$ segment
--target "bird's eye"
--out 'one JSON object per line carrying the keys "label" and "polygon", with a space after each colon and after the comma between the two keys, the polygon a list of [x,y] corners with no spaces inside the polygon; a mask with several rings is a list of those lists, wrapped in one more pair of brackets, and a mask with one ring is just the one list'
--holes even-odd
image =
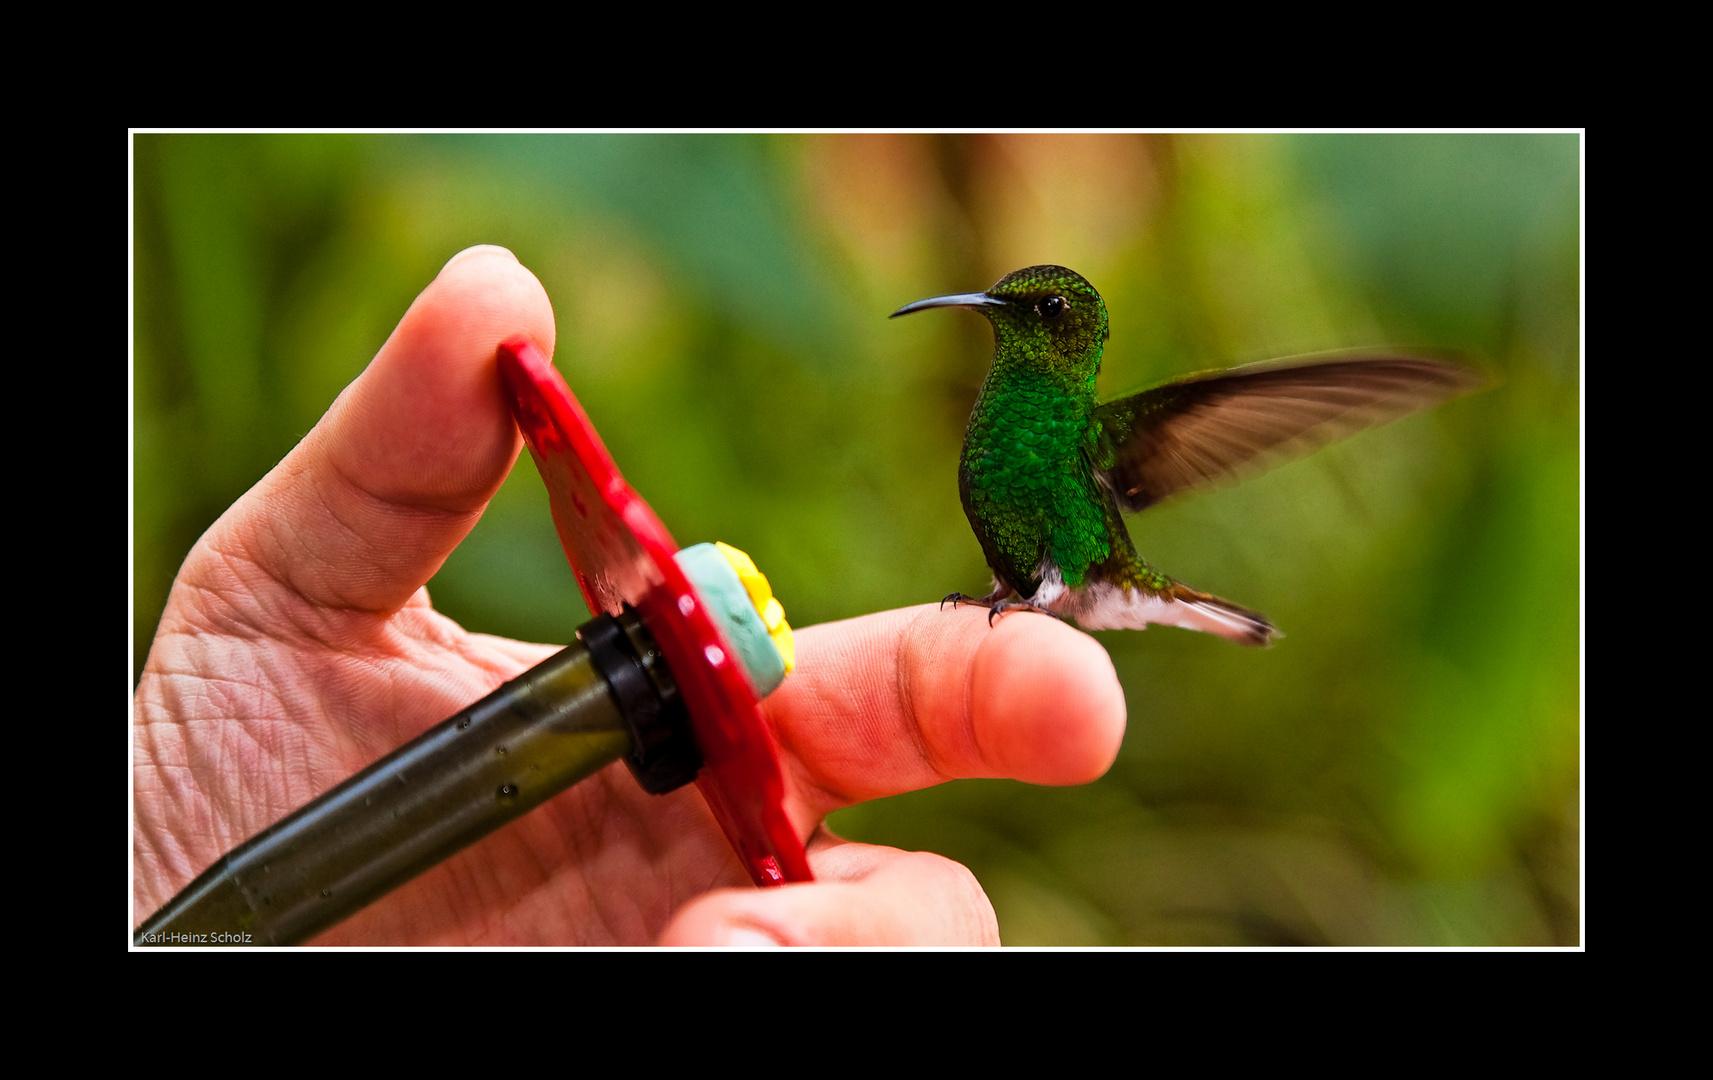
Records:
{"label": "bird's eye", "polygon": [[1064,297],[1053,295],[1043,299],[1036,304],[1035,309],[1042,318],[1048,320],[1057,319],[1064,311],[1068,305]]}

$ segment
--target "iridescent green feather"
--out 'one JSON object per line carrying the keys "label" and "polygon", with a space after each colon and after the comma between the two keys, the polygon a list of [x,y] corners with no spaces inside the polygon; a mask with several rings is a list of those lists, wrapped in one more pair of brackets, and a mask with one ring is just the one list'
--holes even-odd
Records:
{"label": "iridescent green feather", "polygon": [[[1094,387],[1106,332],[1106,311],[1097,291],[1078,275],[1058,267],[1031,267],[1006,276],[987,295],[1013,303],[982,310],[994,324],[996,355],[971,416],[959,473],[964,505],[996,575],[1026,596],[1039,585],[1043,558],[1058,567],[1067,586],[1079,585],[1090,567],[1107,561],[1113,552],[1102,496],[1090,465]],[[1064,296],[1070,303],[1063,317],[1050,324],[1032,316],[1032,301],[1045,296]]]}

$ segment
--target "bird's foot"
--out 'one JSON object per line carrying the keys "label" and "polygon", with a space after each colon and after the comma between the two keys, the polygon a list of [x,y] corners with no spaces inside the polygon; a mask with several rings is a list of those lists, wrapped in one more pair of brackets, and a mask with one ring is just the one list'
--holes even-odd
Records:
{"label": "bird's foot", "polygon": [[959,604],[967,604],[989,608],[989,626],[993,624],[995,617],[1016,610],[1033,611],[1069,622],[1069,620],[1046,607],[1030,601],[1005,599],[1017,593],[1012,589],[1000,587],[987,596],[978,598],[958,592],[949,593],[941,602],[941,610],[948,601],[956,609]]}
{"label": "bird's foot", "polygon": [[952,592],[942,599],[939,609],[943,610],[946,603],[951,603],[955,611],[961,602],[979,606],[991,606],[993,598],[975,598],[959,592]]}
{"label": "bird's foot", "polygon": [[1068,623],[1069,619],[1041,605],[1028,601],[1020,600],[1016,601],[1000,601],[991,605],[988,622],[991,626],[995,617],[1014,611],[1022,610],[1035,612],[1053,617]]}

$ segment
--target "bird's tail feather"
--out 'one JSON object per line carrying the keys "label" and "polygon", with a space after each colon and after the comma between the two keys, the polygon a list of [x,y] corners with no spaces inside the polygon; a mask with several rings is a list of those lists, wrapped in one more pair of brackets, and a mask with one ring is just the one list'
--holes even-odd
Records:
{"label": "bird's tail feather", "polygon": [[1086,630],[1113,629],[1144,629],[1150,622],[1212,633],[1246,646],[1266,646],[1283,636],[1264,615],[1173,581],[1168,592],[1158,593],[1101,582],[1066,593],[1049,607],[1057,613],[1070,617]]}
{"label": "bird's tail feather", "polygon": [[1248,646],[1265,647],[1283,635],[1263,614],[1174,582],[1172,590],[1174,603],[1185,610],[1187,621],[1177,624],[1207,631]]}

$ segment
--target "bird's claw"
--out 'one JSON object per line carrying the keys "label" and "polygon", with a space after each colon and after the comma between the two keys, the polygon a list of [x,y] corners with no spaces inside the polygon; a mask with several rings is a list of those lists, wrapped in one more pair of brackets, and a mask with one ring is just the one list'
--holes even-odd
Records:
{"label": "bird's claw", "polygon": [[1041,605],[1026,600],[1007,600],[998,598],[1004,593],[996,593],[990,596],[977,598],[956,591],[945,596],[940,603],[941,611],[949,601],[955,610],[961,602],[989,608],[988,622],[991,627],[995,618],[1014,610],[1028,610],[1069,622],[1068,618]]}
{"label": "bird's claw", "polygon": [[996,616],[1002,615],[1014,610],[1022,610],[1031,611],[1050,616],[1064,622],[1070,622],[1067,618],[1045,607],[1032,602],[1031,601],[1001,601],[993,604],[990,608],[989,621],[990,628]]}

